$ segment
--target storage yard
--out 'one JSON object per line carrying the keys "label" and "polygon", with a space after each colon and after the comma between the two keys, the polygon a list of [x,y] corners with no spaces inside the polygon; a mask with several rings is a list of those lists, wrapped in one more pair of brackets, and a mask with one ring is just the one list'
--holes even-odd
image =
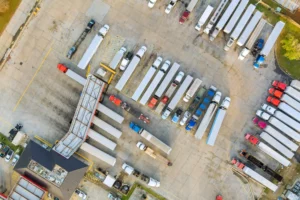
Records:
{"label": "storage yard", "polygon": [[[31,20],[0,73],[1,100],[0,130],[13,144],[20,145],[22,137],[34,140],[26,143],[24,152],[14,168],[22,177],[9,182],[13,167],[0,168],[0,176],[6,175],[0,183],[6,187],[6,195],[28,194],[18,188],[26,178],[23,168],[28,165],[27,173],[39,175],[52,184],[40,188],[42,193],[31,195],[63,199],[79,199],[78,195],[88,199],[119,199],[113,195],[128,197],[130,188],[138,187],[130,199],[142,199],[141,195],[148,195],[148,199],[188,199],[211,200],[220,195],[225,199],[255,199],[262,196],[266,199],[280,196],[289,177],[284,177],[297,167],[297,154],[300,137],[300,81],[291,80],[276,70],[273,47],[285,23],[279,21],[274,28],[262,18],[262,14],[246,0],[214,1],[156,1],[69,0],[59,1],[44,0],[40,4],[40,10]],[[41,146],[37,157],[31,156],[32,160],[24,158]],[[18,122],[24,126],[13,129]],[[0,165],[10,165],[2,159]],[[47,162],[41,157],[49,157]],[[52,170],[46,166],[55,166]]]}

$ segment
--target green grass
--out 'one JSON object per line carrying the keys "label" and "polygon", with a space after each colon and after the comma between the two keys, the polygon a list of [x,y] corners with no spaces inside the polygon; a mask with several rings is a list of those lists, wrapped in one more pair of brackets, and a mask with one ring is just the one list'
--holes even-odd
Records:
{"label": "green grass", "polygon": [[8,0],[10,5],[9,6],[9,10],[7,12],[0,14],[0,35],[1,35],[11,18],[15,12],[21,1],[22,0]]}
{"label": "green grass", "polygon": [[154,191],[151,189],[144,186],[140,185],[136,183],[134,183],[134,184],[131,188],[128,194],[127,195],[122,197],[122,200],[129,200],[132,194],[136,188],[136,187],[140,188],[145,191],[150,195],[159,200],[165,200],[167,199],[162,196],[158,194]]}
{"label": "green grass", "polygon": [[20,155],[23,151],[25,149],[21,146],[20,145],[16,146],[11,143],[6,136],[1,133],[0,134],[0,142],[8,146],[15,152],[18,150],[18,154]]}

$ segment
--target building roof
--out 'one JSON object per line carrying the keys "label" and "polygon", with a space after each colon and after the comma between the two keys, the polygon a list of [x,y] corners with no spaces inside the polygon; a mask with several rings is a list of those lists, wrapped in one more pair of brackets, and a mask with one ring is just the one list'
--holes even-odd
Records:
{"label": "building roof", "polygon": [[[70,198],[87,170],[88,166],[83,162],[72,156],[68,160],[56,152],[52,150],[49,151],[44,148],[35,142],[34,141],[30,141],[21,156],[14,169],[16,171],[22,175],[29,178],[35,182],[42,187],[46,188],[52,194],[60,199],[70,199]],[[67,171],[66,176],[62,179],[62,183],[59,186],[51,182],[28,168],[28,166],[34,161],[50,171],[53,171],[54,167],[58,166],[62,168]]]}

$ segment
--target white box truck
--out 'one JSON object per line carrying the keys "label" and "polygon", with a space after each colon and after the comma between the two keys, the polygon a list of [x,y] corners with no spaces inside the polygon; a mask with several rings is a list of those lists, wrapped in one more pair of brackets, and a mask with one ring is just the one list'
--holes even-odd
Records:
{"label": "white box truck", "polygon": [[254,15],[252,17],[250,21],[242,33],[237,42],[237,45],[242,46],[245,44],[251,34],[258,23],[262,16],[262,13],[260,11],[256,11]]}
{"label": "white box truck", "polygon": [[109,27],[108,25],[104,25],[104,26],[100,28],[99,32],[97,34],[93,39],[89,46],[85,52],[83,56],[79,62],[78,65],[79,68],[84,70],[85,69],[96,52],[98,48],[102,42],[109,29]]}
{"label": "white box truck", "polygon": [[290,86],[291,86],[299,91],[300,91],[300,81],[298,80],[292,80]]}
{"label": "white box truck", "polygon": [[230,105],[231,99],[228,97],[226,97],[221,104],[216,114],[216,116],[213,123],[209,133],[208,136],[207,141],[206,143],[211,146],[214,146],[214,144],[218,135],[220,129],[224,119],[227,111]]}
{"label": "white box truck", "polygon": [[159,84],[161,80],[167,71],[171,63],[169,62],[171,61],[166,60],[163,65],[154,78],[150,84],[148,88],[142,97],[140,101],[141,104],[144,105],[147,103],[150,97]]}
{"label": "white box truck", "polygon": [[138,87],[135,91],[131,98],[135,101],[137,101],[141,95],[152,78],[156,71],[159,67],[163,59],[161,58],[163,57],[157,57],[153,64],[149,69],[141,82]]}
{"label": "white box truck", "polygon": [[115,112],[104,105],[100,103],[99,102],[97,109],[98,111],[107,116],[111,119],[119,123],[120,124],[124,121],[124,117]]}
{"label": "white box truck", "polygon": [[195,134],[195,138],[199,140],[202,139],[203,136],[210,122],[218,108],[219,102],[220,104],[221,96],[221,92],[217,91],[215,95],[212,100],[212,101],[209,106]]}
{"label": "white box truck", "polygon": [[285,90],[284,89],[284,93],[285,93],[294,98],[295,100],[300,101],[300,91],[297,90],[290,86],[287,86]]}
{"label": "white box truck", "polygon": [[102,120],[95,116],[94,117],[92,123],[94,124],[105,131],[113,136],[118,139],[121,137],[122,134],[123,133],[111,125]]}
{"label": "white box truck", "polygon": [[261,138],[265,141],[271,146],[283,155],[290,159],[293,158],[294,154],[294,153],[287,148],[272,137],[267,133],[266,132],[262,132],[260,135]]}
{"label": "white box truck", "polygon": [[[250,37],[242,51],[240,53],[238,59],[240,60],[244,60],[247,55],[248,55],[252,48],[252,47],[254,44],[256,40],[263,28],[266,23],[266,20],[262,19],[261,19],[253,32]],[[241,46],[244,44],[242,43],[236,43],[240,46]],[[258,12],[260,11],[256,11],[256,13]]]}
{"label": "white box truck", "polygon": [[114,166],[116,162],[116,158],[115,158],[104,152],[85,142],[81,145],[80,149],[88,153],[106,163],[112,166]]}
{"label": "white box truck", "polygon": [[184,98],[182,99],[186,102],[188,102],[194,95],[195,94],[202,83],[202,80],[201,80],[197,78],[196,78],[191,86],[187,92]]}
{"label": "white box truck", "polygon": [[237,22],[242,14],[242,13],[246,7],[249,1],[250,0],[241,0],[241,1],[239,5],[232,16],[231,16],[230,20],[227,24],[224,29],[224,32],[228,34],[232,31]]}
{"label": "white box truck", "polygon": [[221,0],[220,4],[219,5],[215,11],[213,15],[210,19],[209,23],[207,24],[205,30],[204,28],[204,33],[209,34],[214,25],[217,21],[222,13],[222,12],[226,6],[228,2],[228,0]]}
{"label": "white box truck", "polygon": [[280,34],[283,29],[285,25],[285,23],[281,21],[278,21],[275,26],[267,40],[264,46],[259,55],[256,59],[256,60],[253,65],[254,68],[259,68],[261,64],[263,64],[264,61],[266,56],[269,54],[275,43]]}
{"label": "white box truck", "polygon": [[223,28],[231,15],[234,11],[240,1],[241,0],[232,0],[231,2],[224,13],[219,21],[216,26],[213,32],[210,36],[210,41],[212,41],[216,38],[218,34]]}
{"label": "white box truck", "polygon": [[200,31],[202,26],[204,25],[211,14],[213,10],[213,7],[209,5],[208,5],[205,10],[203,14],[201,16],[198,22],[195,27],[196,30],[199,31]]}
{"label": "white box truck", "polygon": [[87,135],[94,140],[100,144],[104,146],[113,151],[114,151],[117,145],[116,143],[110,140],[99,133],[91,129],[90,128]]}
{"label": "white box truck", "polygon": [[300,123],[299,123],[293,119],[282,112],[280,111],[276,111],[274,115],[275,117],[284,123],[298,132],[300,132]]}
{"label": "white box truck", "polygon": [[293,151],[298,151],[296,150],[300,147],[299,146],[286,137],[277,130],[270,125],[267,125],[263,130],[268,133],[279,141],[287,147],[291,149]]}
{"label": "white box truck", "polygon": [[274,117],[272,117],[267,121],[275,127],[280,130],[291,138],[298,142],[300,142],[300,134],[295,131],[289,127],[279,120]]}
{"label": "white box truck", "polygon": [[230,38],[226,45],[225,44],[224,50],[227,51],[228,51],[231,46],[232,46],[234,42],[240,35],[246,24],[250,18],[252,14],[255,9],[255,6],[251,4],[250,4],[244,14],[241,18],[234,30],[230,36]]}
{"label": "white box truck", "polygon": [[121,91],[129,79],[130,77],[133,73],[141,59],[144,55],[147,49],[145,46],[142,46],[138,51],[131,61],[121,77],[115,87],[118,91]]}
{"label": "white box truck", "polygon": [[109,65],[110,68],[114,70],[117,68],[119,64],[127,50],[125,47],[121,47],[121,48],[115,55]]}
{"label": "white box truck", "polygon": [[187,90],[191,83],[193,79],[193,77],[189,75],[184,79],[184,80],[180,87],[177,91],[172,99],[165,110],[162,115],[162,119],[167,119],[167,118],[175,108],[179,101],[182,97],[185,91]]}
{"label": "white box truck", "polygon": [[291,117],[299,122],[300,122],[300,112],[296,110],[286,103],[285,102],[281,102],[278,106],[278,108],[288,115],[291,116]]}

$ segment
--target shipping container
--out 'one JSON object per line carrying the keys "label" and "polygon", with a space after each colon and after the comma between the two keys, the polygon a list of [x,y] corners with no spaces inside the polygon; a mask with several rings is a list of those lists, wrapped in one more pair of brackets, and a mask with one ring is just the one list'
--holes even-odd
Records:
{"label": "shipping container", "polygon": [[94,140],[100,144],[104,146],[113,151],[114,151],[117,145],[116,143],[110,140],[99,133],[91,129],[88,132],[88,137],[92,138]]}
{"label": "shipping container", "polygon": [[98,111],[107,116],[111,119],[121,124],[124,120],[124,117],[115,112],[104,105],[100,103],[99,102],[97,109]]}
{"label": "shipping container", "polygon": [[95,116],[92,121],[93,125],[94,124],[105,131],[113,136],[118,139],[121,137],[122,134],[123,133],[111,125],[102,120]]}

